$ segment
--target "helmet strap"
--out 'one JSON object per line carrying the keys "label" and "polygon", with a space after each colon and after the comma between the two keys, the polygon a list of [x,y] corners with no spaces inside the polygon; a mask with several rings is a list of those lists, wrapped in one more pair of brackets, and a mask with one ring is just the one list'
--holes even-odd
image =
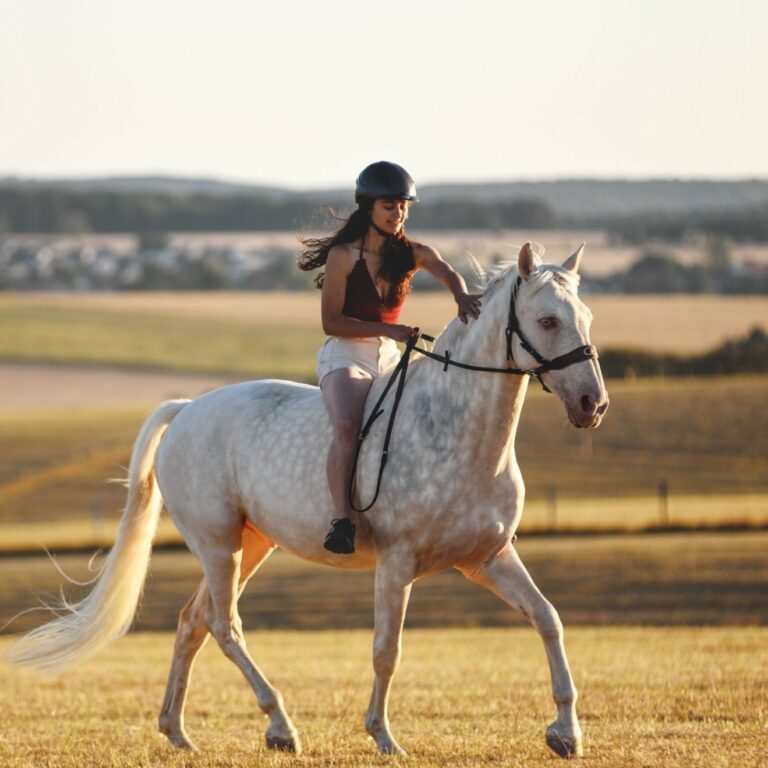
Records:
{"label": "helmet strap", "polygon": [[369,223],[375,230],[379,235],[388,240],[394,236],[393,234],[384,230],[374,223],[373,219],[371,218]]}

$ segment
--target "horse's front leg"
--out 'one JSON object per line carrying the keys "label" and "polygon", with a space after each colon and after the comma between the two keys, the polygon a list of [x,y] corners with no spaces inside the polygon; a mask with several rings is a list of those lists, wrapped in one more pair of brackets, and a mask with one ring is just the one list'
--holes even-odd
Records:
{"label": "horse's front leg", "polygon": [[373,662],[375,678],[371,699],[365,721],[366,730],[375,741],[380,752],[386,754],[406,755],[405,751],[398,745],[391,733],[387,713],[388,699],[392,679],[400,661],[402,629],[413,578],[413,566],[410,558],[396,556],[391,554],[377,564],[375,579],[375,626],[373,650]]}
{"label": "horse's front leg", "polygon": [[532,623],[543,639],[551,675],[553,697],[557,707],[557,718],[547,729],[546,740],[549,747],[562,757],[580,756],[582,752],[582,734],[576,712],[577,693],[566,657],[563,641],[563,628],[557,612],[537,588],[512,545],[510,544],[496,556],[476,569],[461,569],[467,578],[491,590],[511,606],[521,611]]}

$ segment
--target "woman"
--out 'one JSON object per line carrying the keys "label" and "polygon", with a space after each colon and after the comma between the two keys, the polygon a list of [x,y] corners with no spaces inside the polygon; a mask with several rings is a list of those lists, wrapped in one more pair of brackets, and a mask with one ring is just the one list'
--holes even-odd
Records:
{"label": "woman", "polygon": [[354,553],[355,527],[347,494],[354,451],[360,429],[365,400],[374,378],[392,369],[400,356],[395,342],[405,342],[417,330],[397,322],[415,270],[425,269],[451,291],[458,306],[458,315],[463,322],[480,314],[480,297],[468,293],[463,278],[431,247],[410,241],[403,230],[410,202],[417,201],[415,185],[409,174],[397,164],[382,161],[366,166],[357,179],[355,197],[358,207],[332,236],[301,241],[305,247],[299,259],[300,269],[311,270],[324,265],[326,270],[314,281],[322,291],[321,309],[323,329],[328,338],[318,354],[318,378],[334,431],[327,462],[327,474],[331,495],[338,514],[324,542],[325,549],[341,554]]}

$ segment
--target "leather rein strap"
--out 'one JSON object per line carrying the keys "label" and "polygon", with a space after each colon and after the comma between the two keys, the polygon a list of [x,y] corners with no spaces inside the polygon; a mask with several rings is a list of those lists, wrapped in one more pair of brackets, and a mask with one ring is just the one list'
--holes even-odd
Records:
{"label": "leather rein strap", "polygon": [[[583,345],[551,360],[542,357],[524,336],[517,320],[515,308],[516,296],[522,281],[519,276],[510,296],[508,322],[505,331],[508,361],[514,362],[512,347],[513,335],[517,334],[523,348],[539,363],[538,367],[526,369],[514,367],[501,368],[478,366],[453,360],[449,350],[441,355],[417,346],[419,339],[434,343],[434,337],[418,332],[407,341],[405,349],[399,361],[360,432],[353,462],[348,492],[349,503],[356,512],[363,513],[372,508],[378,497],[387,460],[390,440],[396,415],[404,387],[411,353],[415,351],[426,357],[442,363],[444,373],[451,366],[471,371],[521,375],[526,375],[537,380],[546,392],[551,392],[541,378],[541,374],[598,358],[597,350],[591,345]],[[396,381],[397,386],[384,441],[374,497],[368,505],[362,508],[356,506],[354,500],[358,459],[363,443],[376,419],[385,412],[381,405]]]}

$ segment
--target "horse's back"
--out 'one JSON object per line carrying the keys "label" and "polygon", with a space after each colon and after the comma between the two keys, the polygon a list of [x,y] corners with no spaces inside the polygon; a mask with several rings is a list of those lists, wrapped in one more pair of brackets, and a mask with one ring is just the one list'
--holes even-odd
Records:
{"label": "horse's back", "polygon": [[[278,380],[257,380],[228,385],[211,391],[192,401],[181,411],[169,428],[158,453],[158,464],[160,468],[174,457],[176,453],[184,453],[186,463],[194,464],[197,471],[211,463],[218,472],[225,468],[219,464],[235,457],[240,446],[252,449],[280,443],[285,436],[316,428],[327,420],[319,388],[301,383]],[[258,461],[260,457],[248,456],[249,462]]]}
{"label": "horse's back", "polygon": [[320,546],[333,511],[325,470],[332,428],[318,387],[277,380],[262,380],[229,385],[210,392],[191,402],[177,416],[162,441],[156,463],[158,481],[170,513],[181,530],[183,523],[178,518],[196,517],[200,523],[206,515],[223,508],[248,518],[252,524],[284,548],[300,553],[308,529],[318,528],[313,538]]}

